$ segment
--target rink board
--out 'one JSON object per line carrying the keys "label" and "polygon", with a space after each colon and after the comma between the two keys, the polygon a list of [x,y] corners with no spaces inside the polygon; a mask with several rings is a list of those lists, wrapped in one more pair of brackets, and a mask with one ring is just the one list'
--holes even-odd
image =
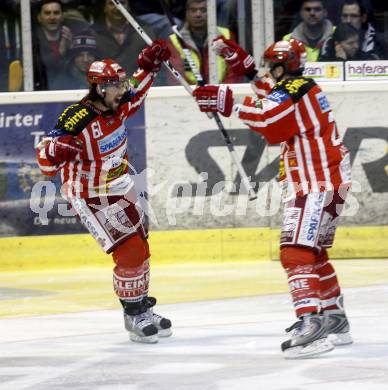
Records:
{"label": "rink board", "polygon": [[[154,265],[170,264],[203,263],[252,262],[274,260],[278,259],[279,230],[264,228],[248,228],[244,229],[214,229],[187,231],[151,232],[150,237],[151,257]],[[104,254],[92,237],[87,234],[72,235],[0,238],[0,272],[6,272],[47,269],[103,266],[112,264],[111,256]],[[388,227],[340,227],[337,232],[335,245],[330,252],[332,258],[337,259],[362,258],[387,258]]]}
{"label": "rink board", "polygon": [[[235,118],[224,118],[223,123],[230,133],[245,170],[259,186],[258,199],[251,203],[244,192],[239,193],[239,182],[234,165],[215,124],[199,111],[194,102],[181,87],[160,87],[151,90],[143,112],[128,126],[133,126],[134,142],[134,164],[147,192],[153,257],[157,262],[224,261],[245,260],[250,261],[274,259],[278,258],[278,231],[281,221],[280,192],[276,181],[279,146],[269,146],[256,134],[248,130]],[[332,254],[336,258],[355,258],[388,257],[387,233],[388,209],[388,127],[384,127],[386,123],[385,114],[388,103],[388,82],[373,83],[369,82],[357,83],[346,82],[322,84],[332,106],[341,132],[346,129],[345,142],[350,150],[354,183],[346,211],[342,217],[336,242]],[[10,154],[6,151],[1,159],[0,174],[19,189],[13,192],[0,182],[0,209],[9,219],[2,218],[0,235],[42,235],[42,238],[1,239],[4,259],[0,267],[37,266],[43,267],[53,261],[65,267],[77,264],[104,264],[109,262],[86,234],[73,239],[67,234],[85,231],[74,217],[58,217],[59,209],[55,210],[48,226],[42,226],[37,215],[30,210],[29,192],[36,181],[41,179],[33,160],[33,147],[49,124],[42,123],[29,112],[18,118],[11,109],[23,105],[34,108],[34,104],[47,104],[46,112],[51,114],[50,105],[59,102],[65,104],[79,100],[85,91],[61,91],[45,93],[0,94],[0,126],[3,136],[16,134],[22,144],[21,131],[13,133],[6,127],[31,124],[31,130],[27,132],[26,161],[19,161],[25,151],[20,146],[20,154],[14,151]],[[251,93],[249,85],[232,85],[238,98]],[[67,247],[72,256],[58,255],[58,247]],[[18,252],[29,245],[37,251]],[[67,236],[44,237],[57,232]],[[19,165],[7,171],[7,164]],[[19,207],[19,218],[15,218],[15,210]],[[12,243],[24,242],[20,248]],[[30,225],[22,219],[29,216]],[[14,222],[20,221],[15,229]],[[32,126],[37,121],[39,126]]]}

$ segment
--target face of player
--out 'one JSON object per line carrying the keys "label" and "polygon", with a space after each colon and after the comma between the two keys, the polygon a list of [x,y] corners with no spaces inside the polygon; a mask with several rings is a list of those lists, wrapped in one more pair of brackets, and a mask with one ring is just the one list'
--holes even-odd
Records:
{"label": "face of player", "polygon": [[339,43],[342,47],[346,54],[347,58],[347,59],[351,59],[355,56],[359,49],[359,40],[358,35],[355,35]]}
{"label": "face of player", "polygon": [[348,5],[344,5],[342,10],[341,17],[341,22],[349,24],[358,30],[360,30],[362,26],[362,24],[366,21],[367,15],[361,15],[361,11],[358,4],[350,4]]}
{"label": "face of player", "polygon": [[42,8],[38,16],[38,20],[43,28],[49,31],[56,31],[60,28],[62,24],[64,19],[62,10],[60,4],[55,2],[51,3],[48,3],[42,6]]}
{"label": "face of player", "polygon": [[267,75],[276,83],[280,81],[284,75],[284,70],[283,66],[272,66],[272,64],[267,60],[262,60],[261,66],[263,73],[263,74]]}
{"label": "face of player", "polygon": [[87,51],[83,51],[74,57],[74,64],[79,71],[80,73],[84,73],[85,74],[88,70],[91,64],[91,63],[95,61],[95,58],[93,54]]}
{"label": "face of player", "polygon": [[[105,0],[104,12],[107,19],[113,24],[119,24],[126,23],[126,20],[119,10],[116,7],[111,0]],[[127,9],[129,8],[128,4],[128,0],[120,0],[120,3]]]}
{"label": "face of player", "polygon": [[190,28],[198,30],[199,29],[207,30],[207,4],[205,0],[201,2],[195,3],[190,4],[186,10],[186,20]]}
{"label": "face of player", "polygon": [[308,1],[303,4],[301,11],[301,17],[305,24],[311,27],[317,26],[322,24],[327,15],[327,13],[321,1]]}
{"label": "face of player", "polygon": [[114,111],[118,109],[120,102],[120,101],[124,94],[128,89],[129,88],[129,84],[128,80],[124,80],[116,83],[107,84],[104,88],[105,94],[104,98],[104,102],[105,106]]}

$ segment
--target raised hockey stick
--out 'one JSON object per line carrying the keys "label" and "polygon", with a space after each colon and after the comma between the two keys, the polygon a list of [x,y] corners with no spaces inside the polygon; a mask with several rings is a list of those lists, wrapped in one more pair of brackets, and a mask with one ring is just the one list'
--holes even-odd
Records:
{"label": "raised hockey stick", "polygon": [[[241,177],[241,181],[246,189],[247,190],[249,199],[252,200],[256,199],[257,197],[255,192],[251,185],[250,181],[243,168],[236,152],[233,144],[220,119],[218,115],[214,115],[217,125],[223,136],[227,147],[230,153],[238,171]],[[121,3],[120,0],[111,0],[119,11],[121,12],[126,19],[143,39],[147,45],[152,45],[152,40],[127,10]],[[169,61],[164,61],[164,64],[176,79],[186,90],[192,96],[192,90],[190,86],[187,82],[181,75],[172,65]]]}

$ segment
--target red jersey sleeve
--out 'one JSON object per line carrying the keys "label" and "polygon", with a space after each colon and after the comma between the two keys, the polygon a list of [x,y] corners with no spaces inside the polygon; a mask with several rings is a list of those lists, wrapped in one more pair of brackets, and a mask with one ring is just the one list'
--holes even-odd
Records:
{"label": "red jersey sleeve", "polygon": [[295,106],[291,97],[285,91],[279,90],[271,93],[267,98],[260,99],[256,98],[246,97],[238,112],[238,117],[254,131],[258,132],[264,136],[269,144],[276,144],[288,140],[298,133],[298,128],[295,113]]}
{"label": "red jersey sleeve", "polygon": [[48,141],[49,143],[51,138],[43,138],[35,148],[38,165],[42,174],[48,176],[55,176],[60,169],[65,165],[65,163],[60,164],[62,165],[57,166],[50,163],[48,159],[47,159],[45,147]]}
{"label": "red jersey sleeve", "polygon": [[149,90],[153,83],[154,79],[154,73],[140,69],[133,74],[129,81],[130,81],[132,89],[123,100],[126,106],[124,111],[126,117],[132,116],[141,106],[143,102],[146,97]]}

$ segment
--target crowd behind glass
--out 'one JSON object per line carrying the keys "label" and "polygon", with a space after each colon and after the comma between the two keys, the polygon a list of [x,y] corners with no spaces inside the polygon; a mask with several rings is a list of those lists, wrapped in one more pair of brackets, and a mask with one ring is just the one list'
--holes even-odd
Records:
{"label": "crowd behind glass", "polygon": [[[87,89],[85,73],[90,63],[96,59],[109,57],[117,60],[126,70],[129,75],[137,69],[135,59],[145,43],[126,21],[110,0],[31,0],[32,40],[35,90]],[[388,60],[388,3],[376,0],[274,0],[275,40],[296,38],[304,42],[308,55],[308,61]],[[22,55],[20,17],[20,0],[1,0],[0,5],[0,91],[15,91],[23,89],[22,83],[15,81],[22,73],[17,65],[23,66]],[[207,32],[207,17],[206,0],[164,0],[175,17],[175,22],[191,50],[192,55],[204,78],[208,81]],[[164,14],[159,1],[121,0],[122,4],[133,14],[144,29],[153,39],[160,38],[167,40],[172,52],[171,62],[192,85],[196,82],[184,57],[183,51]],[[228,38],[239,40],[238,21],[238,0],[217,0],[217,24],[219,33]],[[247,81],[233,74],[220,57],[217,61],[219,82],[234,83]],[[176,81],[166,72],[161,72],[155,85],[175,85]],[[250,0],[244,0],[246,26],[250,25],[252,16]],[[247,50],[252,52],[250,28],[246,28],[244,40]]]}

